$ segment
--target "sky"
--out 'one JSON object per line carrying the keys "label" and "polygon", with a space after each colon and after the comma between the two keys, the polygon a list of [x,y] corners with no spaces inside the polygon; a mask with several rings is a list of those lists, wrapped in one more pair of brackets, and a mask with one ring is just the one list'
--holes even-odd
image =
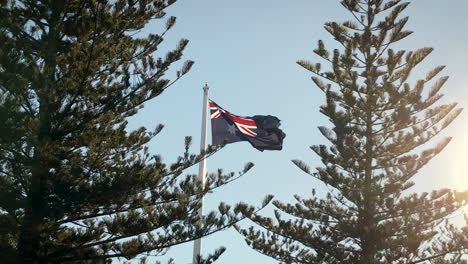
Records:
{"label": "sky", "polygon": [[[130,122],[130,129],[144,126],[150,129],[161,123],[166,127],[149,145],[150,151],[161,155],[166,162],[174,161],[184,151],[184,136],[193,136],[192,152],[197,152],[199,148],[202,107],[202,88],[206,80],[210,86],[209,97],[231,113],[243,116],[263,114],[275,115],[282,120],[282,129],[287,134],[282,151],[258,151],[245,142],[230,144],[208,160],[208,171],[214,172],[219,168],[229,171],[240,171],[248,160],[256,164],[244,177],[217,190],[205,198],[205,210],[215,209],[220,201],[234,204],[241,201],[258,206],[266,194],[272,194],[279,200],[292,203],[294,193],[310,198],[312,189],[327,190],[323,184],[305,174],[292,163],[291,159],[300,159],[306,162],[313,168],[321,165],[319,160],[309,147],[315,144],[327,144],[316,127],[331,125],[319,111],[319,106],[325,103],[324,95],[310,80],[311,74],[296,64],[296,60],[305,59],[315,62],[322,62],[312,51],[321,38],[330,49],[338,46],[323,28],[323,24],[328,21],[342,22],[351,19],[349,13],[340,5],[338,0],[235,0],[180,0],[167,10],[168,15],[177,16],[177,23],[167,35],[161,47],[163,51],[173,46],[182,37],[190,40],[184,58],[194,60],[195,64],[190,72],[161,95],[149,102]],[[468,35],[465,31],[468,27],[468,0],[415,0],[403,14],[410,17],[406,29],[414,31],[413,35],[401,41],[394,47],[411,50],[432,46],[435,50],[418,68],[413,75],[415,79],[424,77],[426,72],[438,65],[448,65],[443,74],[451,77],[442,90],[445,95],[443,102],[458,102],[461,107],[468,108]],[[446,149],[429,163],[413,178],[416,184],[412,190],[416,192],[428,191],[438,188],[468,189],[468,114],[466,109],[441,135],[426,146],[434,146],[436,142],[446,136],[453,136],[453,140]],[[273,264],[278,262],[249,248],[236,230],[230,229],[215,234],[203,240],[202,255],[212,252],[221,245],[228,249],[216,263],[225,264],[252,263]],[[191,264],[193,242],[172,248],[165,256],[156,259],[162,261],[171,257],[179,264]],[[142,33],[160,33],[161,23],[156,21],[145,28]],[[245,220],[242,225],[246,227],[252,224]],[[197,173],[196,167],[186,173]],[[270,204],[265,213],[273,208]]]}

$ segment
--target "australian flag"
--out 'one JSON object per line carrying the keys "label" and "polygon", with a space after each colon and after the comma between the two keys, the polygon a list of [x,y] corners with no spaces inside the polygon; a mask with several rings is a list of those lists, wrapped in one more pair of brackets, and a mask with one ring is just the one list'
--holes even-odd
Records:
{"label": "australian flag", "polygon": [[225,143],[232,143],[240,141],[247,141],[255,148],[261,151],[266,150],[281,150],[283,141],[285,134],[279,127],[280,125],[280,121],[277,117],[269,115],[257,115],[250,117],[241,117],[230,113],[222,108],[213,101],[209,100],[211,117],[212,139],[212,144],[217,145]]}

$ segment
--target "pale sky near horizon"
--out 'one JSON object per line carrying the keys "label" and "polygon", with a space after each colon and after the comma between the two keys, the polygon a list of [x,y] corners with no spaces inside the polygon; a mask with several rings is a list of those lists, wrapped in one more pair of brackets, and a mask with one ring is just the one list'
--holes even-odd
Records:
{"label": "pale sky near horizon", "polygon": [[[180,0],[168,10],[168,15],[177,16],[177,23],[166,37],[163,47],[171,47],[180,38],[188,38],[190,42],[183,58],[196,61],[193,69],[175,85],[150,102],[145,107],[130,123],[131,127],[145,126],[151,129],[161,122],[166,127],[149,145],[151,152],[161,154],[164,160],[170,162],[183,152],[183,136],[193,136],[193,152],[198,151],[200,134],[202,87],[206,80],[210,86],[210,98],[234,114],[246,116],[261,114],[277,115],[282,121],[282,128],[286,135],[283,151],[259,152],[245,142],[231,144],[208,160],[209,172],[221,168],[227,171],[239,171],[248,160],[255,163],[255,167],[244,177],[217,190],[206,198],[206,208],[213,209],[222,201],[232,204],[241,201],[258,205],[266,194],[274,194],[275,198],[284,201],[292,201],[294,193],[307,197],[311,195],[311,189],[326,190],[323,184],[300,171],[290,160],[298,158],[305,161],[313,168],[321,165],[316,155],[309,149],[310,145],[327,143],[318,131],[317,126],[331,126],[319,112],[319,106],[325,103],[324,96],[310,79],[311,74],[296,64],[296,60],[303,59],[323,63],[312,51],[321,38],[330,49],[337,44],[323,28],[323,24],[328,21],[340,22],[351,19],[349,13],[340,5],[338,0],[292,0],[288,1],[270,0],[239,0],[235,1],[219,0]],[[426,72],[437,65],[448,65],[443,74],[451,78],[443,88],[444,102],[457,102],[466,109],[444,132],[442,136],[453,136],[453,142],[414,177],[416,184],[412,191],[429,191],[436,188],[468,189],[468,109],[468,33],[468,0],[415,0],[403,14],[411,17],[405,29],[416,32],[398,44],[398,48],[413,50],[424,47],[435,47],[434,52],[421,65],[412,77],[416,79],[425,76]],[[226,246],[227,250],[216,263],[225,264],[251,263],[260,264],[273,264],[278,262],[249,248],[238,233],[230,229],[211,236],[203,240],[203,253],[207,254],[220,246]],[[164,257],[151,259],[164,261],[171,257],[179,264],[191,264],[193,242],[172,248]],[[144,32],[158,32],[160,26],[156,23],[148,26]],[[436,144],[438,138],[428,144],[428,148]],[[196,173],[197,168],[193,168],[189,173]],[[242,224],[246,226],[252,224],[246,221]]]}

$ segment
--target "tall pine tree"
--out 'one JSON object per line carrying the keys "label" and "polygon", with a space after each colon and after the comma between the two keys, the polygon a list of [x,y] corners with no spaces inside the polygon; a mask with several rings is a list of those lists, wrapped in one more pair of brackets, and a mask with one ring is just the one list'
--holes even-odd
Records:
{"label": "tall pine tree", "polygon": [[[175,0],[13,0],[0,2],[0,254],[2,263],[108,263],[115,257],[133,258],[143,253],[163,254],[170,246],[193,240],[229,226],[240,218],[239,210],[252,212],[253,208],[241,204],[235,209],[220,203],[219,212],[211,212],[200,221],[197,212],[203,194],[236,178],[237,174],[219,172],[208,177],[206,188],[202,190],[196,176],[182,174],[185,169],[199,162],[203,155],[189,154],[190,137],[186,139],[186,151],[172,164],[164,164],[158,155],[152,155],[145,145],[162,129],[161,125],[152,131],[142,128],[127,132],[127,119],[136,114],[143,104],[157,96],[188,72],[193,63],[187,60],[172,80],[165,77],[172,65],[180,59],[188,41],[183,38],[176,47],[162,56],[158,49],[165,34],[175,23],[175,17],[166,17],[165,11]],[[136,35],[151,20],[165,21],[165,29],[160,34]],[[217,149],[210,149],[205,155],[211,155]]]}
{"label": "tall pine tree", "polygon": [[459,230],[444,220],[460,208],[461,204],[456,202],[453,192],[445,189],[424,193],[411,193],[412,177],[450,142],[450,138],[444,138],[432,147],[423,146],[454,120],[461,111],[454,103],[435,106],[442,96],[439,92],[449,77],[435,78],[445,67],[437,66],[421,79],[412,82],[409,74],[432,52],[433,48],[424,48],[414,51],[394,50],[392,45],[413,33],[404,29],[409,17],[399,17],[409,3],[398,0],[344,0],[340,3],[355,19],[341,23],[331,22],[325,24],[325,28],[342,47],[329,52],[321,40],[314,52],[330,64],[329,71],[319,64],[301,60],[297,63],[313,74],[312,80],[326,96],[326,104],[320,107],[320,112],[330,120],[333,128],[319,127],[320,132],[330,142],[330,146],[318,145],[310,147],[321,159],[324,166],[312,171],[307,164],[299,160],[292,160],[301,169],[324,183],[330,189],[324,198],[317,197],[314,190],[310,199],[295,196],[296,202],[292,204],[275,201],[275,214],[273,218],[257,215],[250,218],[261,227],[238,228],[252,248],[285,263],[335,263],[364,264],[387,263],[460,263],[460,254],[467,251],[467,229]]}

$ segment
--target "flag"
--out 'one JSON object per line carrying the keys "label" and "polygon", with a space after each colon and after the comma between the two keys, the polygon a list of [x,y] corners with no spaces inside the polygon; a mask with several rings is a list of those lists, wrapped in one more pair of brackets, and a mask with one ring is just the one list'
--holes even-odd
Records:
{"label": "flag", "polygon": [[247,141],[255,148],[261,151],[266,150],[281,150],[283,141],[285,134],[279,127],[280,125],[280,121],[277,117],[269,115],[257,115],[250,117],[241,117],[233,114],[223,109],[213,101],[209,100],[210,111],[211,115],[212,143],[213,145],[217,145],[225,143],[232,143],[240,141]]}

